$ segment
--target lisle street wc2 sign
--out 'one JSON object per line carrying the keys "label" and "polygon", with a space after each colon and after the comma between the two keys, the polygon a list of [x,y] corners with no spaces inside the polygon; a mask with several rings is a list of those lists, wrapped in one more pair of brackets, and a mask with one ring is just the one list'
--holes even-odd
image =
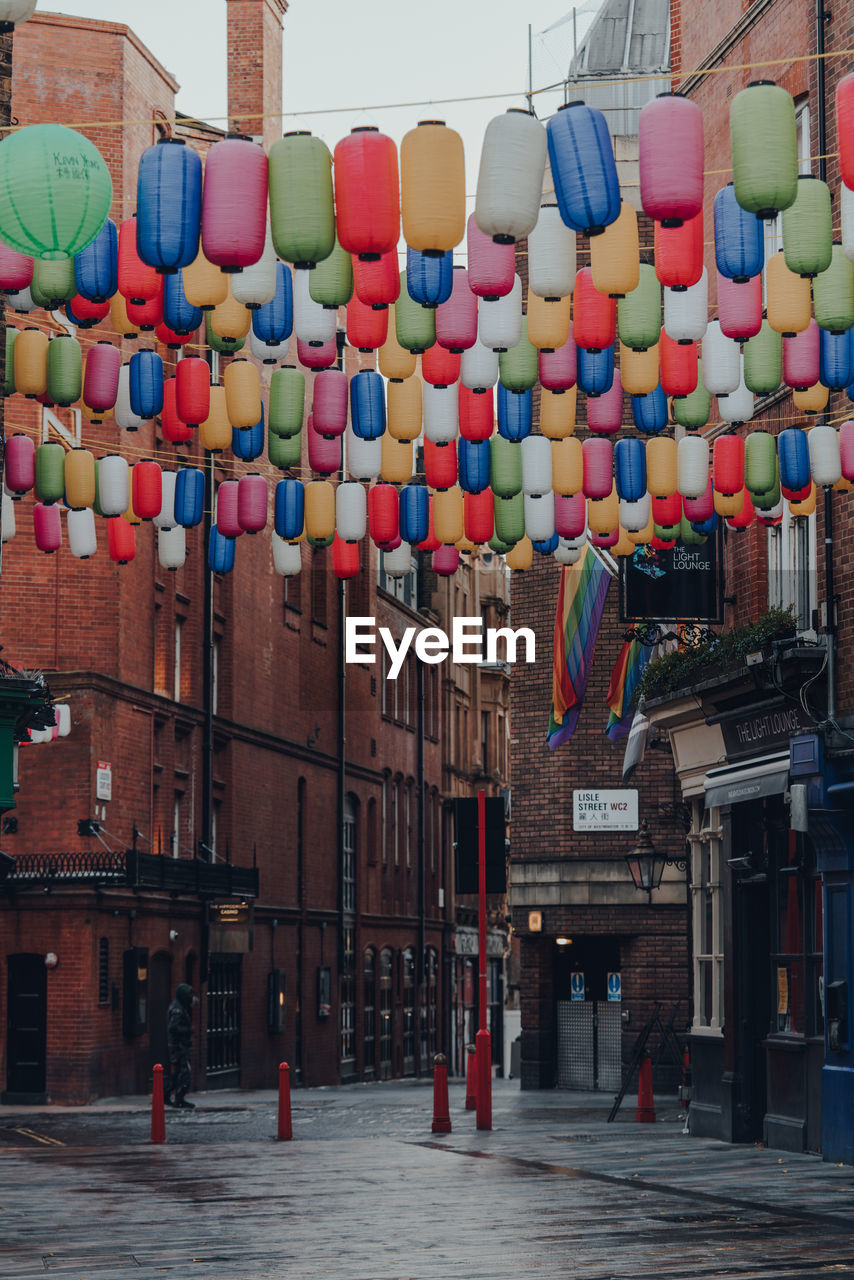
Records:
{"label": "lisle street wc2 sign", "polygon": [[609,789],[603,790],[573,790],[573,826],[575,831],[634,831],[638,829],[638,792],[634,789]]}

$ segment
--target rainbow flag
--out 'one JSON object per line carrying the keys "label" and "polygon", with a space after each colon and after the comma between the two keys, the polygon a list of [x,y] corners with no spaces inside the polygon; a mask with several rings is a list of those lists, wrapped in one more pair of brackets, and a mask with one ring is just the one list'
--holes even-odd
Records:
{"label": "rainbow flag", "polygon": [[653,646],[643,646],[638,640],[626,640],[614,666],[605,702],[611,710],[606,731],[608,737],[615,743],[629,733],[634,716],[632,698],[643,672],[653,653]]}
{"label": "rainbow flag", "polygon": [[553,658],[553,702],[548,733],[548,746],[553,750],[570,739],[577,724],[611,576],[603,563],[588,545],[577,563],[562,570],[555,620]]}

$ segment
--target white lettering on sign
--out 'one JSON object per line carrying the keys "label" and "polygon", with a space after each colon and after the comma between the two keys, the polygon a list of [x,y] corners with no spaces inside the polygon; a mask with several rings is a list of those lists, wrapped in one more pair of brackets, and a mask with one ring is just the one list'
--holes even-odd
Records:
{"label": "white lettering on sign", "polygon": [[527,664],[535,662],[535,634],[530,628],[487,628],[484,633],[481,617],[453,617],[451,638],[440,628],[426,628],[419,632],[413,627],[405,628],[399,643],[388,627],[376,627],[374,616],[350,616],[345,619],[345,663],[375,663],[377,634],[389,657],[387,678],[396,680],[411,646],[420,661],[433,665],[449,659],[454,663],[497,663],[499,641],[503,641],[507,663],[516,663],[520,644]]}
{"label": "white lettering on sign", "polygon": [[633,831],[638,829],[638,790],[577,790],[573,792],[573,826],[575,831],[619,830]]}

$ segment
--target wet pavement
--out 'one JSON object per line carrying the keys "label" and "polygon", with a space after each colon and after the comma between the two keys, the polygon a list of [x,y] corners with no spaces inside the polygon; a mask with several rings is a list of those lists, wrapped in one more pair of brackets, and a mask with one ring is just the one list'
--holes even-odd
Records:
{"label": "wet pavement", "polygon": [[0,1108],[0,1176],[3,1185],[0,1277],[17,1280],[46,1275],[57,1280],[189,1280],[316,1280],[490,1280],[571,1277],[598,1280],[674,1278],[854,1276],[854,1168],[825,1164],[819,1158],[690,1138],[682,1132],[684,1114],[671,1099],[657,1099],[657,1124],[638,1125],[628,1098],[614,1125],[605,1123],[611,1099],[604,1095],[519,1091],[516,1081],[495,1081],[493,1131],[477,1132],[474,1112],[465,1112],[463,1084],[450,1083],[452,1134],[433,1136],[430,1084],[409,1081],[293,1092],[293,1143],[275,1142],[276,1108],[273,1092],[196,1094],[196,1112],[166,1111],[167,1144],[151,1146],[147,1099],[105,1101],[86,1108]]}

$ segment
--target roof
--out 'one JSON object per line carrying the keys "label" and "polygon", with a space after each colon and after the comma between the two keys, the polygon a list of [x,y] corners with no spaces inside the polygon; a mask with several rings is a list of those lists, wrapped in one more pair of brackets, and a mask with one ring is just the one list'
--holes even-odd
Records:
{"label": "roof", "polygon": [[670,31],[669,0],[606,0],[582,41],[570,67],[570,78],[601,74],[634,74],[669,70],[670,50]]}

